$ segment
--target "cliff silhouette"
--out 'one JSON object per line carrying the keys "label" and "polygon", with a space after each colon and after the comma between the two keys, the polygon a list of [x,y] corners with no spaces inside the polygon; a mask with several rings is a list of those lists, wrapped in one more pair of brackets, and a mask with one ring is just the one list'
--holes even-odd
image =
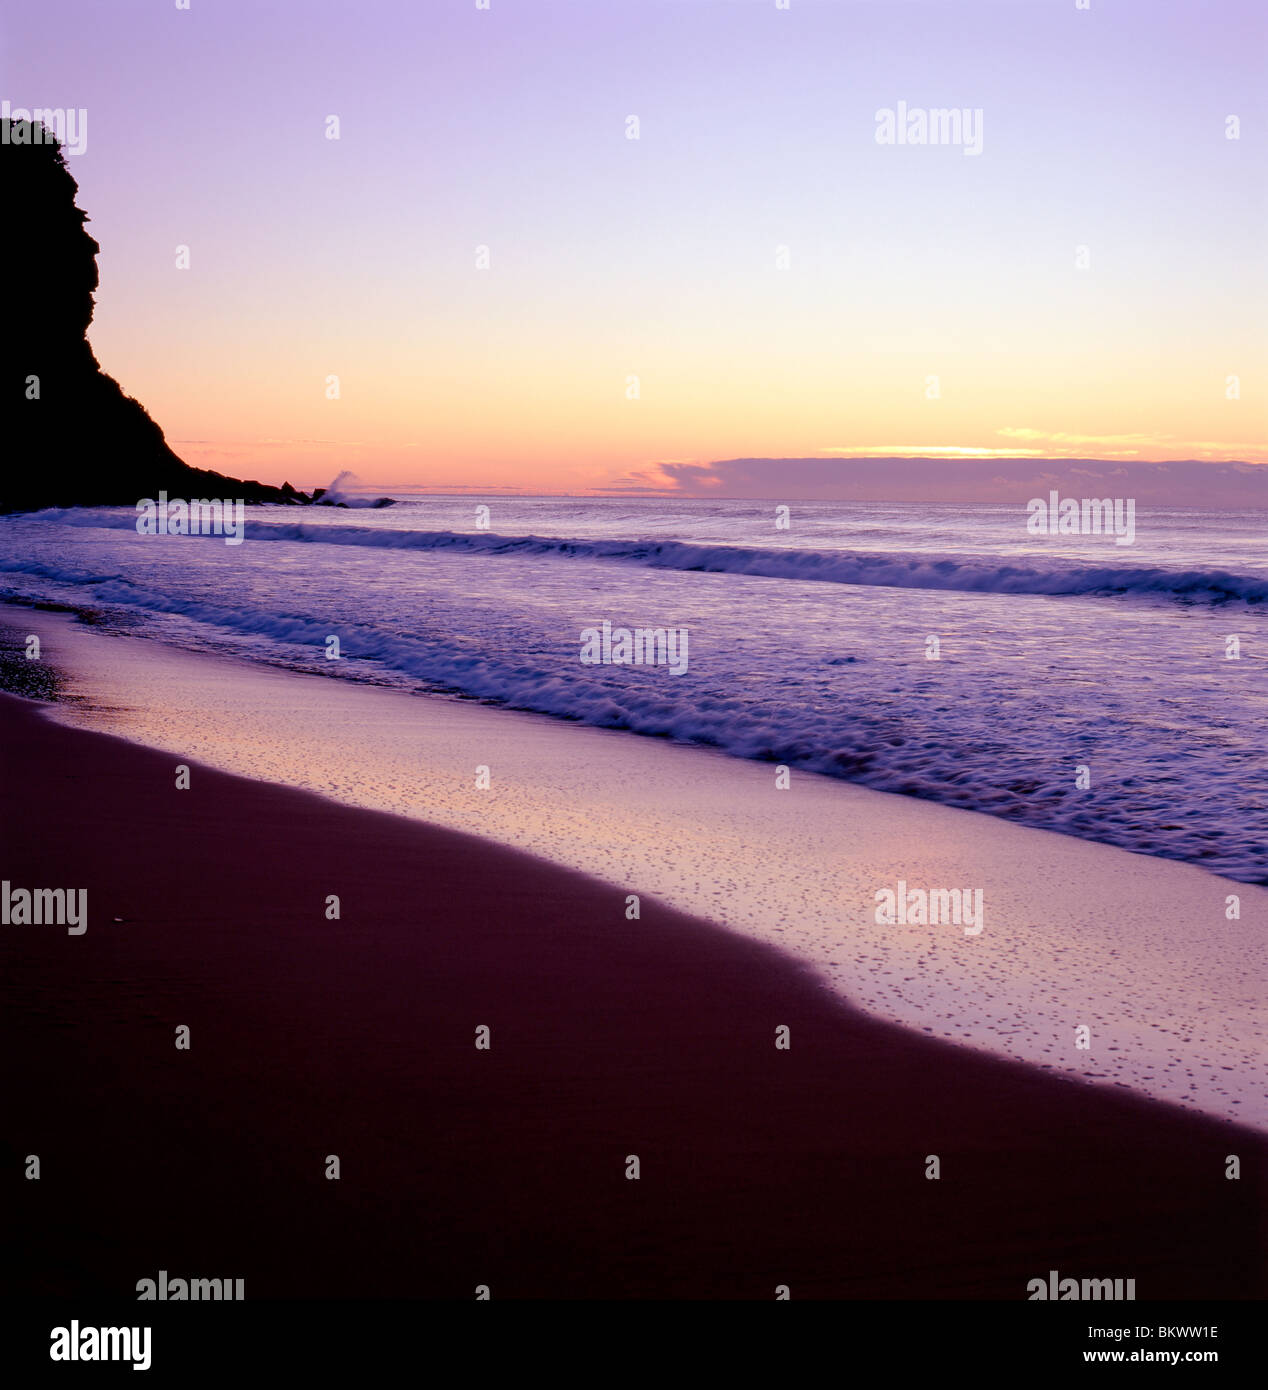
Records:
{"label": "cliff silhouette", "polygon": [[8,211],[9,252],[0,268],[0,434],[4,457],[0,469],[0,513],[54,506],[129,505],[164,490],[174,498],[241,498],[248,502],[304,503],[311,499],[286,484],[279,488],[188,466],[165,442],[163,431],[142,406],[102,371],[86,336],[93,315],[99,245],[84,227],[89,217],[75,205],[77,188],[56,138],[37,122],[0,120],[0,185]]}

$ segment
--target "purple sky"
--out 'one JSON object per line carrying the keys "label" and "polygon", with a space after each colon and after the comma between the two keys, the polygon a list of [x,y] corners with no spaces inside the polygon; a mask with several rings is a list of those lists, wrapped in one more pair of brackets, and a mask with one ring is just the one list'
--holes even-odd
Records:
{"label": "purple sky", "polygon": [[[104,366],[147,405],[189,461],[271,481],[324,482],[345,466],[372,482],[574,490],[684,483],[683,467],[736,458],[913,454],[1266,460],[1268,4],[1189,0],[1051,0],[795,0],[783,11],[771,0],[494,0],[485,12],[471,0],[193,0],[187,12],[164,0],[10,6],[0,23],[0,96],[14,105],[86,108],[87,150],[70,162],[103,254],[93,343]],[[899,106],[981,111],[981,151],[877,144],[878,112]],[[176,247],[190,247],[190,269],[176,269]]]}

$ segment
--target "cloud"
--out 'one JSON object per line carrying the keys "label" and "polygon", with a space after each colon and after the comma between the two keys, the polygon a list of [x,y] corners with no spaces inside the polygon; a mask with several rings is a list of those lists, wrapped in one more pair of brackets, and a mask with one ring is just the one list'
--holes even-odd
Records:
{"label": "cloud", "polygon": [[1044,450],[998,449],[953,445],[936,445],[888,444],[880,445],[825,447],[820,449],[819,453],[843,456],[873,457],[884,456],[911,457],[1013,457],[1030,454],[1042,455]]}
{"label": "cloud", "polygon": [[887,457],[855,458],[755,458],[658,465],[668,493],[686,496],[719,496],[768,500],[916,501],[1022,503],[1055,487],[1066,495],[1132,497],[1143,504],[1268,507],[1268,465],[1187,459],[1163,463],[1118,458],[948,457]]}
{"label": "cloud", "polygon": [[995,432],[1006,438],[1045,442],[1050,447],[1059,446],[1109,448],[1113,446],[1136,446],[1163,448],[1172,442],[1172,436],[1141,433],[1134,433],[1114,435],[1092,435],[1061,432],[1049,432],[1031,428],[1004,427]]}

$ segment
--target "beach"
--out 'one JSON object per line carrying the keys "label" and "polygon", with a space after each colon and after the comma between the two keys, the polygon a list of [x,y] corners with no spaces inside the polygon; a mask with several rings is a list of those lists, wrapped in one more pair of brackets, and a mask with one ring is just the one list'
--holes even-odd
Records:
{"label": "beach", "polygon": [[[344,678],[336,679],[172,645],[59,613],[8,606],[0,614],[18,649],[28,633],[41,636],[43,661],[14,660],[17,673],[56,667],[62,683],[55,718],[168,751],[174,764],[192,761],[490,840],[606,882],[618,896],[644,895],[794,956],[848,1004],[912,1030],[1097,1085],[1119,1087],[1268,1131],[1268,1050],[1262,1004],[1268,985],[1268,890],[1182,864],[795,770],[782,790],[776,767],[693,747]],[[900,885],[981,891],[982,926],[877,921],[878,898]],[[349,659],[326,670],[360,669]]]}
{"label": "beach", "polygon": [[[6,259],[0,374],[0,1293],[20,1303],[5,1349],[23,1386],[68,1360],[227,1379],[248,1370],[377,1384],[435,1347],[427,1301],[635,1301],[640,1346],[663,1362],[651,1301],[828,1301],[833,1356],[929,1371],[1263,1360],[1252,1309],[1268,1292],[1268,476],[1263,236],[1268,8],[1261,0],[1003,4],[996,0],[526,3],[66,4],[5,17],[0,180],[20,214],[21,254]],[[758,1326],[730,1340],[755,1376]],[[532,1344],[503,1336],[521,1370]]]}
{"label": "beach", "polygon": [[[792,956],[644,898],[635,921],[619,888],[474,837],[186,762],[190,787],[177,790],[176,757],[113,737],[57,724],[35,703],[3,696],[5,879],[87,889],[87,931],[9,925],[2,936],[11,1250],[5,1293],[134,1295],[136,1282],[159,1275],[244,1279],[247,1297],[496,1297],[749,1298],[1023,1298],[1036,1277],[1134,1278],[1137,1299],[1245,1298],[1263,1295],[1264,1139],[1245,1128],[944,1043],[858,1013]],[[40,1156],[39,1181],[21,1178],[29,1154]],[[1240,1157],[1241,1178],[1226,1178],[1228,1155]]]}
{"label": "beach", "polygon": [[[13,524],[0,623],[3,737],[3,975],[15,1292],[134,1296],[142,1281],[224,1279],[252,1298],[1023,1299],[1067,1281],[1124,1281],[1137,1301],[1262,1297],[1268,1102],[1264,1016],[1268,907],[1258,823],[1259,612],[1217,567],[1245,549],[1243,516],[1192,543],[1193,517],[1171,517],[1171,537],[1206,559],[1200,583],[1135,566],[1136,592],[1018,592],[1007,514],[821,512],[814,525],[893,548],[920,591],[855,581],[872,552],[770,547],[756,574],[691,569],[713,537],[760,520],[728,503],[697,517],[691,555],[663,547],[679,513],[651,510],[646,545],[610,539],[630,518],[567,504],[524,511],[560,532],[542,543],[418,530],[433,501],[296,527],[257,507],[244,546],[138,535],[113,512],[39,516]],[[596,614],[649,612],[691,628],[691,672],[579,662],[574,641]],[[86,924],[30,924],[9,912],[13,892],[58,888],[86,906]],[[1025,585],[1088,586],[1086,565],[1072,554],[1022,568]],[[947,569],[946,543],[967,523],[982,558]],[[988,575],[991,592],[939,589],[947,576]],[[1221,632],[1246,630],[1246,660],[1224,661]]]}

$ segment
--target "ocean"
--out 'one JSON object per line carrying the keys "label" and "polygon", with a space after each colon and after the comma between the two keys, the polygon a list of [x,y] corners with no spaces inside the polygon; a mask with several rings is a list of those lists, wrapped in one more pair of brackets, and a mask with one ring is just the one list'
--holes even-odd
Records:
{"label": "ocean", "polygon": [[[690,744],[833,777],[1196,865],[1247,883],[1268,884],[1268,512],[1138,508],[1132,545],[1108,535],[1030,535],[1025,505],[905,505],[754,501],[396,495],[392,508],[248,508],[242,545],[214,536],[141,536],[131,508],[56,510],[0,521],[0,598],[90,610],[101,625],[184,648],[458,700],[472,700]],[[609,628],[686,630],[686,661],[670,664],[584,663],[585,631]]]}

